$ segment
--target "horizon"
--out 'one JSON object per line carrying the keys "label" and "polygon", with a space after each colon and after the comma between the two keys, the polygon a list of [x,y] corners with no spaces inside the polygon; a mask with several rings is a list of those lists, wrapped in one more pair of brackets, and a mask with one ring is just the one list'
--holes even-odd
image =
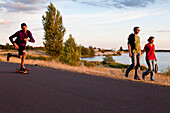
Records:
{"label": "horizon", "polygon": [[[110,50],[114,49],[119,50],[121,48],[105,48],[97,47],[93,46],[93,48],[100,49],[98,48],[106,50]],[[166,50],[164,51],[169,50],[170,50],[170,49],[162,48],[158,48],[160,49],[155,49],[155,51],[162,50]],[[43,46],[32,46],[34,48],[45,47]],[[128,50],[128,48],[123,48],[123,52],[124,51]],[[1,44],[0,42],[0,45],[4,45],[5,47],[5,44]],[[27,46],[31,46],[32,45],[27,44]],[[90,46],[83,46],[87,48]],[[13,44],[8,44],[11,45]],[[82,45],[81,44],[81,46],[82,46]],[[121,47],[121,46],[120,45],[120,47]],[[142,50],[143,50],[143,49],[142,48]]]}
{"label": "horizon", "polygon": [[117,1],[110,0],[104,1],[106,0],[92,0],[55,0],[40,0],[36,1],[14,0],[9,1],[7,0],[0,0],[0,32],[0,43],[4,44],[8,43],[11,44],[9,37],[17,31],[21,29],[20,24],[24,22],[27,24],[29,30],[31,31],[36,42],[34,43],[28,43],[28,45],[33,46],[43,46],[43,34],[44,32],[42,22],[42,16],[45,15],[45,11],[47,11],[47,6],[52,2],[56,9],[59,10],[63,18],[63,24],[66,29],[66,33],[64,37],[64,41],[68,39],[70,33],[74,37],[77,44],[80,45],[80,44],[86,47],[91,46],[99,48],[115,48],[119,49],[120,47],[127,48],[127,39],[129,34],[133,33],[133,29],[135,26],[139,26],[141,31],[140,31],[139,35],[141,39],[141,46],[142,50],[147,41],[149,36],[155,36],[155,43],[156,50],[170,50],[170,44],[169,46],[170,38],[170,14],[169,16],[170,8],[170,1],[166,0],[149,0],[137,1],[131,0],[125,1],[115,0]]}

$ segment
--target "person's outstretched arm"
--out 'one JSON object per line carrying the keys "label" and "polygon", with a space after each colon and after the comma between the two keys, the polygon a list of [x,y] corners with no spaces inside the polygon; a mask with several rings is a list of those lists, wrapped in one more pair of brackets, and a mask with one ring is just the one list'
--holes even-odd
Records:
{"label": "person's outstretched arm", "polygon": [[142,57],[143,54],[146,50],[146,46],[145,46],[141,54]]}

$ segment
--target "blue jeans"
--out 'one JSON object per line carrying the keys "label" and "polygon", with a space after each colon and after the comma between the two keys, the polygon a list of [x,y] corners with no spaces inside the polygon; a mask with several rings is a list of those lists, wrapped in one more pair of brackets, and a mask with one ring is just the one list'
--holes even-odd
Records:
{"label": "blue jeans", "polygon": [[129,72],[135,67],[135,77],[138,77],[140,69],[141,55],[141,53],[132,53],[132,57],[131,58],[132,64],[127,68],[126,72],[126,76],[128,76]]}
{"label": "blue jeans", "polygon": [[153,60],[146,60],[148,67],[148,69],[144,72],[143,72],[142,76],[145,76],[149,74],[150,72],[150,80],[154,80],[154,73],[155,65],[155,61]]}

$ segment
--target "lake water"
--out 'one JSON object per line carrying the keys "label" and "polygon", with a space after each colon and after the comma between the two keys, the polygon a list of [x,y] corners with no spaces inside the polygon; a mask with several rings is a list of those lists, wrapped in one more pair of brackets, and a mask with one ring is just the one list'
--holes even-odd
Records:
{"label": "lake water", "polygon": [[[158,64],[159,72],[164,71],[162,70],[166,70],[167,67],[170,66],[170,52],[156,52],[156,56],[158,61],[157,60]],[[131,58],[130,58],[128,53],[125,53],[120,56],[112,56],[115,61],[119,63],[127,64],[131,64]],[[94,61],[103,61],[103,58],[106,56],[94,56],[96,57],[85,58],[81,58],[81,60]],[[143,65],[147,66],[145,59],[145,52],[144,55],[142,57],[141,61],[141,65]]]}

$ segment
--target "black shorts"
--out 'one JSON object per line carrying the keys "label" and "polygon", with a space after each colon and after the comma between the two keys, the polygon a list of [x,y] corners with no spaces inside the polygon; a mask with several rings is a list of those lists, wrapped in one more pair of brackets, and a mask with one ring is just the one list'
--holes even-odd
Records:
{"label": "black shorts", "polygon": [[23,55],[23,51],[24,51],[26,47],[24,46],[19,46],[18,53],[19,51],[18,55]]}

